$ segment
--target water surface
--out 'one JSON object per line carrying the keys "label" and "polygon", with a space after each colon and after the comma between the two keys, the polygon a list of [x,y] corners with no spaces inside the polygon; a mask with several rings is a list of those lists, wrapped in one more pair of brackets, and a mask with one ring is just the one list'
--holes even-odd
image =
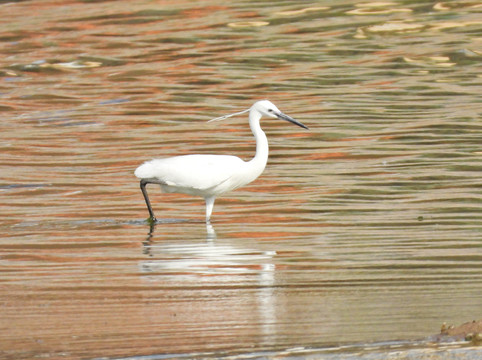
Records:
{"label": "water surface", "polygon": [[[361,4],[356,1],[310,1],[302,3],[238,1],[233,4],[211,0],[202,2],[169,1],[23,1],[0,4],[5,20],[0,26],[1,56],[0,61],[0,174],[1,288],[0,352],[4,358],[94,358],[101,357],[225,355],[275,356],[284,349],[325,349],[362,344],[418,340],[438,332],[443,322],[458,324],[482,317],[481,134],[480,112],[481,6],[475,2],[393,1]],[[147,212],[133,170],[146,159],[192,153],[234,154],[248,161],[254,154],[254,142],[245,116],[207,125],[209,119],[246,108],[266,97],[282,110],[310,127],[310,132],[270,118],[262,123],[270,141],[270,159],[264,174],[253,183],[216,200],[211,227],[204,225],[204,201],[198,198],[149,189],[160,224],[151,230],[146,222]],[[476,359],[479,350],[457,345],[456,350]]]}

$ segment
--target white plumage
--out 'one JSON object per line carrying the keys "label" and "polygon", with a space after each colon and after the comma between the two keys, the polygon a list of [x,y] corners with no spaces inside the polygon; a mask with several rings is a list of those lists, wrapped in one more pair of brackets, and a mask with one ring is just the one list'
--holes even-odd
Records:
{"label": "white plumage", "polygon": [[152,179],[154,182],[159,183],[163,191],[169,193],[183,193],[205,197],[215,196],[234,189],[245,184],[246,174],[243,168],[246,166],[246,162],[235,156],[225,155],[206,155],[196,154],[194,155],[177,156],[163,159],[155,159],[147,162],[136,169],[135,176],[142,179]]}
{"label": "white plumage", "polygon": [[[260,126],[260,120],[263,115],[286,120],[307,129],[306,126],[279,111],[276,106],[266,99],[255,103],[249,110],[249,123],[256,140],[256,153],[253,159],[246,162],[236,156],[224,155],[205,155],[201,154],[178,156],[161,159],[155,159],[144,163],[135,170],[135,176],[141,179],[140,184],[152,222],[156,221],[145,187],[148,183],[159,184],[164,192],[173,193],[184,193],[203,197],[206,201],[206,222],[209,222],[215,199],[219,195],[249,183],[257,178],[263,171],[267,163],[269,147],[266,136]],[[230,114],[213,120],[226,118],[237,114]]]}

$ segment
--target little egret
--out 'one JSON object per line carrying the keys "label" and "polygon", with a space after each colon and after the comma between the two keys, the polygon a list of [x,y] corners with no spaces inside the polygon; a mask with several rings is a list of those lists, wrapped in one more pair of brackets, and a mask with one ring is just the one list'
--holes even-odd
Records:
{"label": "little egret", "polygon": [[284,114],[273,104],[266,99],[255,103],[250,109],[217,118],[209,121],[222,120],[226,118],[244,113],[249,111],[249,124],[256,141],[256,154],[252,160],[246,162],[235,156],[225,155],[212,155],[196,154],[157,159],[145,162],[135,170],[135,176],[140,179],[140,187],[148,209],[151,223],[156,221],[146,189],[146,184],[158,184],[165,193],[180,193],[201,196],[206,200],[206,223],[209,223],[215,199],[219,195],[247,184],[256,179],[263,171],[267,163],[269,148],[267,138],[260,126],[260,120],[263,115],[288,121],[308,130],[306,126],[289,116]]}

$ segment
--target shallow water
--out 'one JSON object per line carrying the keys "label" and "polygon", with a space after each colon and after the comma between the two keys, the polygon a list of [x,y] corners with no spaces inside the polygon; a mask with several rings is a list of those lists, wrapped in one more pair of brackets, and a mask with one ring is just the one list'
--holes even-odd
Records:
{"label": "shallow water", "polygon": [[[0,110],[2,114],[0,152],[0,265],[0,353],[3,358],[81,358],[208,354],[273,356],[282,349],[301,348],[325,349],[350,344],[419,339],[438,333],[442,322],[458,324],[481,317],[482,300],[481,129],[480,114],[481,6],[475,2],[398,1],[360,5],[357,1],[268,2],[238,1],[234,4],[212,0],[201,2],[169,1],[29,1],[2,3],[0,11],[8,20],[0,24]],[[201,199],[149,189],[160,224],[151,230],[144,220],[148,215],[133,170],[146,159],[189,153],[233,153],[247,160],[254,155],[254,143],[245,116],[207,125],[208,119],[244,109],[262,97],[272,100],[281,110],[310,126],[310,132],[275,120],[262,122],[270,142],[270,159],[264,174],[251,184],[216,200],[211,228],[203,224],[204,204]]]}

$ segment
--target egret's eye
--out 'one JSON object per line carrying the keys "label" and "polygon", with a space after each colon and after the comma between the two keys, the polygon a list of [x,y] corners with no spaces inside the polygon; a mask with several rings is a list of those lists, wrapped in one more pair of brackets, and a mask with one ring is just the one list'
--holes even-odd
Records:
{"label": "egret's eye", "polygon": [[270,113],[274,111],[272,109],[268,109],[268,113],[269,111]]}

